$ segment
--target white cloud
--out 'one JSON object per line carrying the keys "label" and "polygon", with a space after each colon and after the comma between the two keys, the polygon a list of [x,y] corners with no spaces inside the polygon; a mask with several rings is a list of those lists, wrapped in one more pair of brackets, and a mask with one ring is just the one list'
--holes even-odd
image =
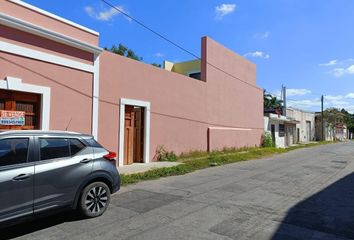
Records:
{"label": "white cloud", "polygon": [[336,77],[340,77],[346,75],[354,75],[354,65],[352,65],[346,68],[335,68],[328,72],[331,74]]}
{"label": "white cloud", "polygon": [[160,58],[166,56],[162,53],[158,52],[159,53],[155,53],[154,56]]}
{"label": "white cloud", "polygon": [[347,73],[350,74],[354,74],[354,65],[352,65],[347,68]]}
{"label": "white cloud", "polygon": [[342,76],[346,73],[346,69],[344,68],[334,68],[336,69],[332,69],[329,73],[336,77],[340,77]]}
{"label": "white cloud", "polygon": [[[350,93],[341,95],[325,95],[324,98],[324,104],[325,108],[329,108],[332,107],[336,108],[341,109],[343,108],[352,113],[354,112],[354,92]],[[287,101],[287,105],[293,107],[306,110],[315,111],[320,111],[321,104],[321,100],[318,96],[317,98],[304,98],[306,99],[288,98]],[[280,91],[278,91],[274,94],[280,94]],[[289,88],[288,91],[289,93]]]}
{"label": "white cloud", "polygon": [[341,95],[337,95],[335,96],[331,95],[327,95],[325,96],[326,100],[333,101],[337,101],[341,100],[345,98],[345,96]]}
{"label": "white cloud", "polygon": [[287,96],[300,96],[304,95],[311,94],[311,90],[305,89],[287,89]]}
{"label": "white cloud", "polygon": [[245,57],[249,57],[260,58],[269,59],[270,57],[270,55],[261,51],[257,51],[253,52],[249,52],[244,55]]}
{"label": "white cloud", "polygon": [[216,19],[219,20],[223,19],[223,17],[234,12],[236,8],[236,4],[225,4],[225,3],[215,7]]}
{"label": "white cloud", "polygon": [[271,33],[268,31],[267,32],[261,33],[257,33],[253,35],[254,38],[265,39],[269,38]]}
{"label": "white cloud", "polygon": [[333,66],[338,64],[338,60],[337,59],[333,59],[335,60],[332,60],[327,63],[319,64],[319,66]]}
{"label": "white cloud", "polygon": [[346,98],[350,99],[354,99],[354,93],[348,93],[346,96]]}
{"label": "white cloud", "polygon": [[[108,21],[112,20],[115,16],[120,14],[120,12],[113,8],[97,10],[90,6],[86,6],[84,9],[87,14],[92,18],[101,21]],[[117,8],[125,12],[127,12],[120,6],[116,6],[116,8]]]}
{"label": "white cloud", "polygon": [[[344,108],[348,111],[353,112],[354,110],[354,93],[349,93],[345,95],[325,95],[324,98],[324,102],[325,108],[332,107],[342,109],[340,108]],[[293,99],[288,99],[288,102],[287,100],[289,106],[318,111],[321,105],[321,103],[320,98],[317,98],[313,99],[303,99],[299,100]]]}
{"label": "white cloud", "polygon": [[320,107],[321,105],[321,101],[318,97],[317,99],[312,99],[294,100],[287,100],[287,102],[288,106],[297,107],[297,108],[312,109],[316,107]]}

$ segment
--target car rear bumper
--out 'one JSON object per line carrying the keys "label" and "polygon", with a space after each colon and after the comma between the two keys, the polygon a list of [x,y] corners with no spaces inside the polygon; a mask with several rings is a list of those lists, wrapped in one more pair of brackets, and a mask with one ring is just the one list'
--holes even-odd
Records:
{"label": "car rear bumper", "polygon": [[114,183],[112,185],[112,193],[114,193],[120,190],[121,181],[119,173],[118,173],[116,181],[114,181]]}

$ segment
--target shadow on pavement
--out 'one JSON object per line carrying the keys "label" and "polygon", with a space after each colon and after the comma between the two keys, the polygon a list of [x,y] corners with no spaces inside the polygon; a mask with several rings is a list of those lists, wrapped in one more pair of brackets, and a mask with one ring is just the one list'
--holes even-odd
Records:
{"label": "shadow on pavement", "polygon": [[0,240],[10,239],[14,238],[33,233],[40,230],[55,226],[56,225],[61,224],[65,222],[71,222],[78,221],[83,219],[80,214],[75,211],[66,210],[66,211],[59,212],[57,211],[48,213],[45,215],[38,216],[31,218],[24,219],[7,223],[6,222],[7,226],[0,227]]}
{"label": "shadow on pavement", "polygon": [[321,191],[292,207],[273,236],[272,240],[287,239],[354,239],[354,174],[350,174],[334,183]]}

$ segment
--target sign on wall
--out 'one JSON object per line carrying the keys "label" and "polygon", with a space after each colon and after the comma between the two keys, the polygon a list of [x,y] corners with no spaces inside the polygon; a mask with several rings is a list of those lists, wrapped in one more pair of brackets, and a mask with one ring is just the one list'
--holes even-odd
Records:
{"label": "sign on wall", "polygon": [[21,111],[10,111],[0,110],[0,125],[5,125],[20,126],[24,126],[25,124],[25,112]]}

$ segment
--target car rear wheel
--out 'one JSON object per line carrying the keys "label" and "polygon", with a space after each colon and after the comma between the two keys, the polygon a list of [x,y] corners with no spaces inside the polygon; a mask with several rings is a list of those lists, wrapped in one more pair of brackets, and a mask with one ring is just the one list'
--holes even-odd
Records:
{"label": "car rear wheel", "polygon": [[90,184],[84,188],[81,195],[80,202],[79,201],[81,211],[85,217],[87,217],[91,218],[101,216],[106,210],[110,202],[110,190],[108,186],[104,183],[102,182],[95,182]]}

